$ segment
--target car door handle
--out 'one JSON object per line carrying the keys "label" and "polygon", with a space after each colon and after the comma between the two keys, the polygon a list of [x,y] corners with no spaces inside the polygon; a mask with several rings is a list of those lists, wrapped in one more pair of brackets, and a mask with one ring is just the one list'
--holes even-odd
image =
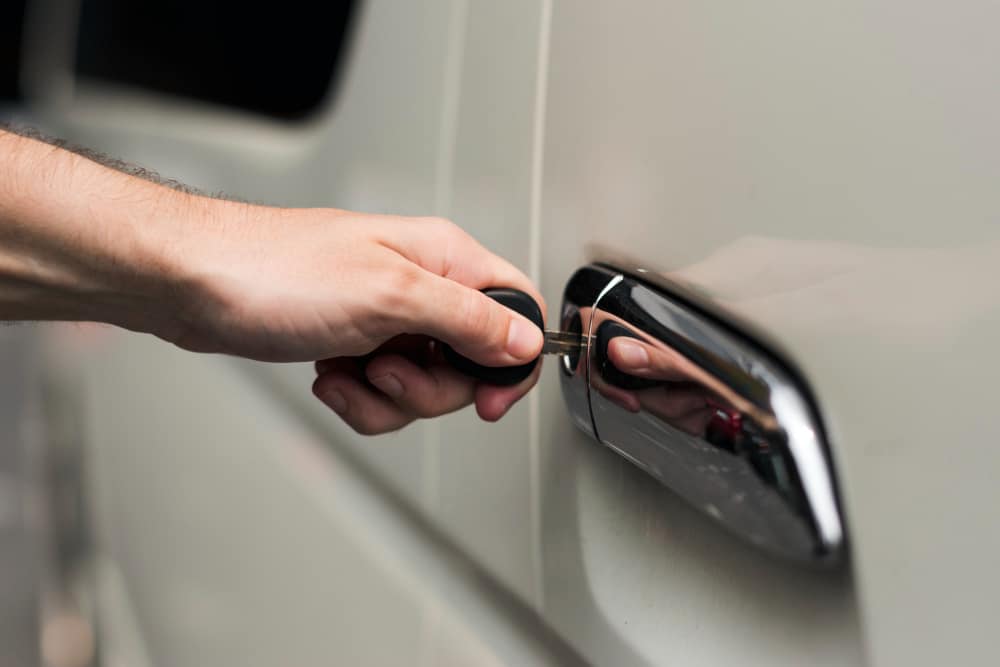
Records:
{"label": "car door handle", "polygon": [[838,561],[844,550],[845,534],[824,432],[803,380],[786,361],[732,326],[680,296],[664,279],[646,274],[624,272],[610,265],[594,264],[579,270],[566,285],[561,313],[561,327],[584,335],[585,345],[578,358],[563,357],[562,376],[563,397],[576,424],[599,441],[628,459],[719,522],[759,546],[797,560],[828,563]]}

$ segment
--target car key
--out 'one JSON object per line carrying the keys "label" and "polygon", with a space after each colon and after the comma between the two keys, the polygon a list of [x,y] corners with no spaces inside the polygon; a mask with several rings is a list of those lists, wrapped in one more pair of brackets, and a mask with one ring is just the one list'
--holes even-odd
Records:
{"label": "car key", "polygon": [[[545,337],[542,354],[571,354],[578,353],[586,338],[577,333],[544,330],[542,314],[537,302],[525,292],[510,288],[486,288],[483,293],[510,309],[519,313],[534,323],[542,330]],[[529,377],[537,365],[539,358],[522,365],[493,367],[481,365],[459,354],[451,346],[444,344],[442,350],[445,358],[454,368],[471,377],[486,383],[502,386],[514,385]]]}

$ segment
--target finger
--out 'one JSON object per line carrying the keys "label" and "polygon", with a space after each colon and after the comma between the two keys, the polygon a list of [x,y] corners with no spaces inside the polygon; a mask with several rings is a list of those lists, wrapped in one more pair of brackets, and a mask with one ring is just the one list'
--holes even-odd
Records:
{"label": "finger", "polygon": [[687,362],[675,352],[663,349],[626,336],[617,336],[608,343],[608,357],[618,370],[639,377],[669,381],[682,381],[690,379],[684,371]]}
{"label": "finger", "polygon": [[475,394],[475,381],[442,364],[421,368],[408,359],[399,355],[389,354],[377,356],[370,361],[366,370],[367,379],[405,412],[424,418],[435,417],[461,409],[472,402]]}
{"label": "finger", "polygon": [[403,356],[414,361],[420,365],[424,365],[431,360],[434,349],[434,341],[426,336],[419,335],[401,334],[387,341],[377,348],[372,354],[368,355],[370,359],[379,354],[390,353]]}
{"label": "finger", "polygon": [[382,344],[377,350],[367,355],[355,357],[336,357],[318,360],[314,364],[316,373],[320,374],[334,370],[343,370],[360,380],[365,378],[364,370],[369,360],[377,355],[388,353],[406,356],[419,366],[426,366],[438,356],[435,341],[425,336],[413,336],[404,334],[395,337]]}
{"label": "finger", "polygon": [[313,385],[313,393],[323,402],[332,409],[353,429],[362,435],[372,435],[397,430],[414,420],[414,415],[407,413],[387,398],[369,388],[356,378],[346,373],[338,371],[331,371],[318,376]]}
{"label": "finger", "polygon": [[406,301],[405,324],[409,332],[426,334],[449,344],[459,353],[481,364],[491,366],[506,366],[526,363],[538,357],[543,344],[542,332],[536,324],[512,310],[505,307],[477,290],[462,285],[452,280],[423,271],[414,290]]}
{"label": "finger", "polygon": [[365,381],[364,370],[366,358],[353,356],[341,356],[319,360],[314,364],[317,375],[320,375],[332,372],[337,372],[348,375],[362,383]]}
{"label": "finger", "polygon": [[505,387],[486,384],[481,384],[476,387],[475,398],[477,413],[483,420],[491,422],[497,421],[507,413],[513,405],[523,397],[536,384],[540,375],[542,363],[538,363],[532,375],[517,385]]}
{"label": "finger", "polygon": [[340,357],[338,358],[331,358],[319,360],[315,362],[314,367],[317,375],[321,375],[339,368],[345,370],[343,360],[346,358]]}
{"label": "finger", "polygon": [[478,290],[490,287],[507,287],[519,289],[531,295],[539,305],[544,314],[546,310],[544,299],[527,276],[508,261],[491,252],[460,227],[450,221],[437,218],[422,218],[416,225],[413,218],[402,220],[399,225],[383,243],[430,272]]}

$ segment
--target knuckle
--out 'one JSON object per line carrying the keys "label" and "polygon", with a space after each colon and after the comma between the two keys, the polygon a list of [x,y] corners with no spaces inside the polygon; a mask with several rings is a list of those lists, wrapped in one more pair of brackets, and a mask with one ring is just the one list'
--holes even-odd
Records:
{"label": "knuckle", "polygon": [[450,220],[443,218],[433,218],[431,223],[433,227],[433,234],[435,238],[445,251],[457,247],[467,247],[467,241],[472,237],[461,226]]}
{"label": "knuckle", "polygon": [[371,293],[366,299],[368,313],[365,319],[366,328],[379,333],[392,334],[401,333],[395,330],[401,321],[410,315],[414,298],[421,280],[420,271],[416,266],[404,265],[391,268],[383,279],[377,281],[371,287]]}

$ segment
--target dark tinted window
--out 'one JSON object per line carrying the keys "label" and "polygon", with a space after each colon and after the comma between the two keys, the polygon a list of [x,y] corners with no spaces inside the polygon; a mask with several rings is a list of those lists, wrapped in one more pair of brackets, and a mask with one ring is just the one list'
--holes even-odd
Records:
{"label": "dark tinted window", "polygon": [[251,0],[157,0],[151,3],[132,0],[81,0],[81,21],[76,68],[81,75],[218,104],[226,105],[285,119],[299,119],[314,109],[326,96],[335,77],[356,2],[348,0],[289,0],[263,2]]}
{"label": "dark tinted window", "polygon": [[20,91],[18,81],[22,33],[26,0],[0,0],[0,100],[18,99]]}

